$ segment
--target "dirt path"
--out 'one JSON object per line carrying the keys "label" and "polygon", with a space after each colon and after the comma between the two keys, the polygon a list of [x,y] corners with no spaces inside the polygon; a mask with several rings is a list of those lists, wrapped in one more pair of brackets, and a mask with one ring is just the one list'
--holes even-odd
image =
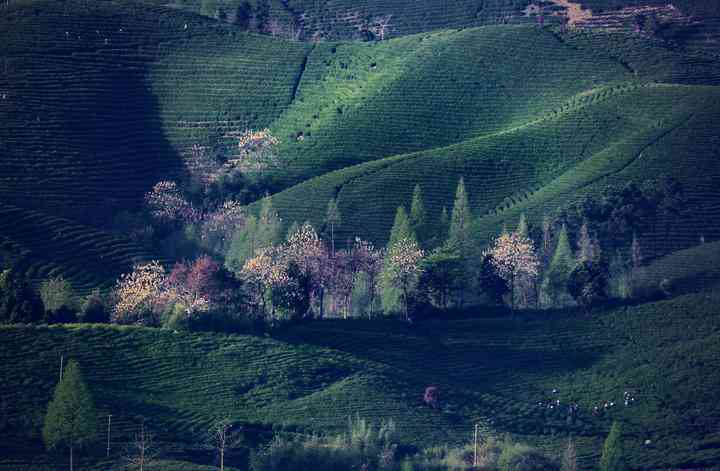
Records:
{"label": "dirt path", "polygon": [[568,19],[568,25],[573,26],[578,23],[589,20],[593,17],[592,11],[588,9],[583,9],[580,4],[567,0],[550,0],[552,3],[565,8]]}

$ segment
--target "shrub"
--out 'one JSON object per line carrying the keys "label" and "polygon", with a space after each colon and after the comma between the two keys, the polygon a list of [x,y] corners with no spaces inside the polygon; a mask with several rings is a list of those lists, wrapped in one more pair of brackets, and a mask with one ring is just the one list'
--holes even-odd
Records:
{"label": "shrub", "polygon": [[91,294],[86,297],[83,302],[78,317],[81,322],[90,323],[105,323],[109,322],[109,309],[105,298],[101,294],[99,290],[94,290]]}

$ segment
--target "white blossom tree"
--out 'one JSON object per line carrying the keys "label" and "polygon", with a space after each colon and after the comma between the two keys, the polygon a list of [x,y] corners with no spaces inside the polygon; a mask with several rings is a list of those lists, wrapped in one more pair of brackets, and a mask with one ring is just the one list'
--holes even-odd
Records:
{"label": "white blossom tree", "polygon": [[406,320],[410,323],[409,306],[410,296],[416,288],[419,277],[422,272],[421,262],[424,256],[424,252],[419,246],[417,242],[413,239],[403,238],[391,246],[388,252],[388,274],[390,283],[401,291],[401,299],[403,306]]}
{"label": "white blossom tree", "polygon": [[536,254],[534,245],[532,240],[518,233],[502,233],[494,242],[490,249],[487,253],[492,255],[492,260],[500,276],[507,281],[511,289],[511,308],[514,313],[515,307],[515,289],[517,277],[523,277],[527,279],[533,279],[538,276],[540,263]]}

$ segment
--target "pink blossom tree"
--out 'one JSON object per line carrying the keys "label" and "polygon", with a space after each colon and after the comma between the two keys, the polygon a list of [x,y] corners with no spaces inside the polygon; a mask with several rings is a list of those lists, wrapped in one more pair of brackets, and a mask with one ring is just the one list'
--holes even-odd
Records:
{"label": "pink blossom tree", "polygon": [[200,213],[185,199],[176,183],[171,181],[160,181],[154,186],[152,190],[145,195],[145,203],[153,217],[160,222],[171,224],[185,224],[197,222],[200,218]]}

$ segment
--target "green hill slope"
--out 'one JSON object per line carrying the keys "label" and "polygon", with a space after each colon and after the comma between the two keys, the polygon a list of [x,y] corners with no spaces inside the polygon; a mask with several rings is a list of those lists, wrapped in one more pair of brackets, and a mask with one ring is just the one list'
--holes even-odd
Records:
{"label": "green hill slope", "polygon": [[451,208],[455,185],[464,176],[478,220],[478,234],[483,241],[495,235],[503,223],[514,223],[523,211],[538,224],[543,215],[574,199],[600,191],[607,185],[648,178],[665,173],[674,175],[686,187],[691,205],[688,210],[692,217],[672,235],[695,241],[703,230],[717,234],[717,197],[713,189],[720,175],[716,157],[714,118],[720,110],[720,94],[715,88],[659,85],[633,86],[597,88],[578,95],[556,110],[526,124],[445,147],[388,158],[334,172],[309,181],[273,196],[273,202],[287,221],[308,219],[321,226],[328,199],[338,197],[342,213],[354,215],[344,221],[340,230],[342,237],[357,234],[383,244],[389,232],[395,208],[402,203],[409,207],[413,186],[420,183],[425,194],[429,218],[438,222],[442,207]]}
{"label": "green hill slope", "polygon": [[[285,222],[310,220],[320,227],[327,200],[338,195],[344,218],[339,240],[359,235],[384,244],[396,206],[408,203],[415,182],[423,186],[431,219],[437,220],[442,207],[449,207],[458,178],[466,177],[482,240],[524,212],[536,221],[566,199],[597,191],[604,185],[673,172],[691,192],[694,217],[674,236],[688,240],[719,235],[715,186],[718,178],[717,143],[712,124],[719,108],[716,89],[704,85],[720,83],[719,64],[643,37],[587,32],[562,33],[528,26],[496,26],[419,34],[377,43],[295,43],[242,32],[232,26],[184,11],[127,0],[98,2],[34,0],[10,3],[0,17],[0,38],[5,46],[0,54],[0,198],[7,205],[74,220],[83,225],[105,225],[120,211],[136,209],[155,181],[185,177],[196,151],[209,155],[232,146],[238,131],[268,127],[281,139],[280,154],[287,166],[275,176],[287,190],[274,196]],[[2,228],[5,237],[18,246],[52,246],[52,239],[37,230],[31,241],[23,240],[23,232]],[[85,247],[78,245],[77,260],[85,255]],[[109,273],[95,272],[98,282]]]}
{"label": "green hill slope", "polygon": [[[615,309],[594,319],[548,318],[516,322],[500,319],[475,319],[427,322],[414,328],[387,321],[321,322],[295,327],[273,339],[205,334],[177,334],[167,330],[81,326],[48,328],[0,327],[0,373],[7,420],[1,451],[3,469],[12,469],[10,462],[45,461],[38,443],[21,437],[26,433],[37,440],[37,428],[22,427],[30,417],[41,415],[55,383],[60,355],[79,360],[102,413],[113,413],[115,449],[132,433],[137,415],[145,415],[161,441],[191,460],[199,437],[211,419],[224,414],[248,424],[291,425],[307,430],[328,431],[343,428],[348,415],[358,413],[370,419],[393,418],[400,424],[401,439],[415,445],[467,442],[474,421],[482,422],[484,433],[510,433],[550,451],[559,451],[570,432],[578,438],[582,468],[589,469],[596,463],[601,444],[613,418],[624,421],[631,464],[648,468],[692,467],[720,462],[718,430],[713,426],[720,417],[717,401],[720,323],[716,314],[718,295],[697,294],[659,303]],[[444,410],[434,411],[421,404],[422,392],[427,385],[439,386]],[[574,421],[567,420],[566,405],[577,402],[581,409]],[[592,410],[610,400],[617,405],[597,416]],[[630,391],[637,401],[627,408],[622,403],[624,391]],[[549,409],[548,400],[560,399],[562,407]]]}

